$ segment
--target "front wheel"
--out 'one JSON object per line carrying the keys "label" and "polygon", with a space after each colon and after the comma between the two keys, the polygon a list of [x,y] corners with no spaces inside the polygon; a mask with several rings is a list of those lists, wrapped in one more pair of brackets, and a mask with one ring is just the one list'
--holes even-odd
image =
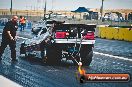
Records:
{"label": "front wheel", "polygon": [[29,54],[27,54],[24,46],[26,44],[22,43],[20,49],[20,55],[21,57],[25,57]]}

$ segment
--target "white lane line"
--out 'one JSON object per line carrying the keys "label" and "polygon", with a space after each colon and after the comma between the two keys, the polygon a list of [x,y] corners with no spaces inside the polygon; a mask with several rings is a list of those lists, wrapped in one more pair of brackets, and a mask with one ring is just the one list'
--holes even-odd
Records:
{"label": "white lane line", "polygon": [[[105,56],[112,57],[116,59],[118,59],[130,61],[132,62],[132,59],[129,59],[124,57],[116,56],[108,54],[101,53],[99,52],[95,52],[95,51],[92,53]],[[30,38],[19,37],[18,38],[24,39],[28,39]],[[0,34],[2,34],[1,32]]]}
{"label": "white lane line", "polygon": [[98,52],[92,52],[95,54],[106,56],[111,57],[117,59],[125,60],[130,61],[132,62],[132,59],[129,59],[124,57],[116,56],[108,54],[106,54]]}

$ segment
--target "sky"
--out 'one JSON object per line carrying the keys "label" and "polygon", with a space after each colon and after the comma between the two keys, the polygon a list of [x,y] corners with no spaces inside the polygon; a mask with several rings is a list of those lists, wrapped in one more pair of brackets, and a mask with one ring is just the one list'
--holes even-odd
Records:
{"label": "sky", "polygon": [[[71,10],[71,11],[75,10],[79,7],[94,8],[100,8],[101,6],[101,1],[103,0],[47,0],[47,9],[50,10]],[[29,10],[33,9],[32,10],[36,9],[35,10],[39,9],[39,10],[44,8],[44,4],[45,0],[13,0],[13,9],[24,9],[22,10],[31,9]],[[132,0],[104,0],[104,9],[128,9],[126,8],[132,9]],[[11,0],[0,0],[0,9],[9,9],[11,5],[10,4]]]}

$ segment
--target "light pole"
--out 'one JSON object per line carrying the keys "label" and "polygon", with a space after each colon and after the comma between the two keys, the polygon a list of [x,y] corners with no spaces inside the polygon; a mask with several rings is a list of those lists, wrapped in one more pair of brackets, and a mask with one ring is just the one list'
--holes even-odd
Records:
{"label": "light pole", "polygon": [[102,0],[101,11],[101,22],[103,18],[103,6],[104,0]]}
{"label": "light pole", "polygon": [[11,5],[10,12],[12,16],[12,0],[11,1]]}
{"label": "light pole", "polygon": [[44,20],[46,20],[46,2],[48,1],[45,0],[45,4],[44,11]]}

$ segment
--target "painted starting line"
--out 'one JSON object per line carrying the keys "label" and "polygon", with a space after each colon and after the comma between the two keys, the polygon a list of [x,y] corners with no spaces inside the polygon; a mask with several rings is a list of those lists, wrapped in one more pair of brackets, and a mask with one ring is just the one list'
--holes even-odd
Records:
{"label": "painted starting line", "polygon": [[[99,52],[95,52],[95,51],[92,53],[105,56],[110,57],[117,59],[126,60],[127,61],[131,61],[132,63],[132,59],[131,59],[124,57],[116,56],[108,54],[101,53]],[[30,39],[29,38],[19,37],[18,35],[18,38],[26,40],[26,39]],[[1,32],[0,34],[2,34]]]}

